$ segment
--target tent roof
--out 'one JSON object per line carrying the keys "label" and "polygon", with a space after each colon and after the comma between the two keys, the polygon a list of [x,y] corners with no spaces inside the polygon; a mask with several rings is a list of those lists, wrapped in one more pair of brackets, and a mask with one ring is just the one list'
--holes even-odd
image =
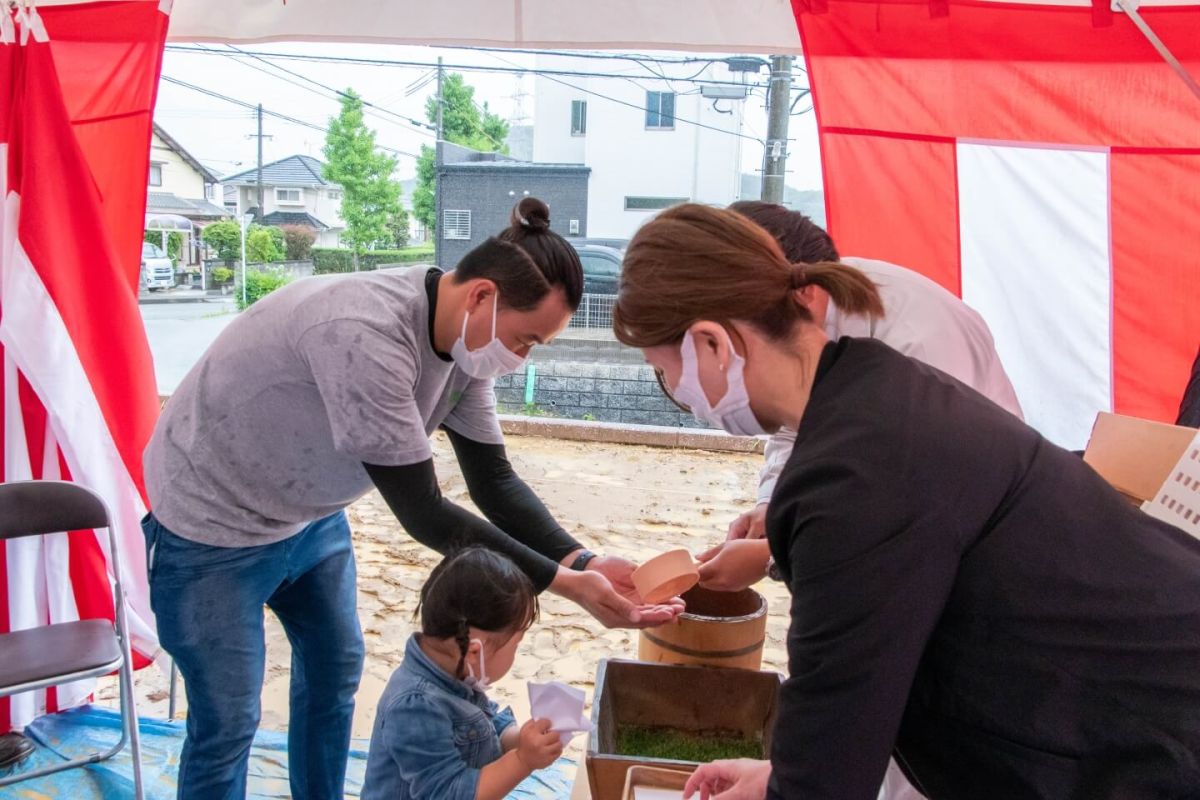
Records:
{"label": "tent roof", "polygon": [[[459,45],[513,47],[559,47],[573,49],[639,49],[800,54],[801,45],[790,0],[494,0],[457,0],[447,3],[365,0],[312,0],[284,3],[273,0],[175,0],[168,38],[173,41],[252,42],[279,40],[340,41],[426,45]],[[1142,0],[1141,5],[1195,5],[1198,0]],[[1062,0],[1042,5],[1091,6],[1091,0]],[[1036,0],[1006,0],[1032,3]]]}

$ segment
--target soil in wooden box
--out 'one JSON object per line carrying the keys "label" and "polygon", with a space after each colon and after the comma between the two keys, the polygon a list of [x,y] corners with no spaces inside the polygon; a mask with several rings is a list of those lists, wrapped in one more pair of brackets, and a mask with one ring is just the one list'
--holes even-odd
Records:
{"label": "soil in wooden box", "polygon": [[683,731],[668,727],[624,725],[618,727],[616,742],[617,755],[703,763],[724,759],[750,758],[755,759],[764,759],[764,748],[761,739],[749,738],[735,731]]}

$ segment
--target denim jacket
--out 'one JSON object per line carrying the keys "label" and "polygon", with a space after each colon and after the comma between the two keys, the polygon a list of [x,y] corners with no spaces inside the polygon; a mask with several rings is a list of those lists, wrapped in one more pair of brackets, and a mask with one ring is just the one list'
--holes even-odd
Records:
{"label": "denim jacket", "polygon": [[500,710],[483,692],[468,686],[436,666],[420,648],[417,633],[408,640],[402,664],[391,677],[379,703],[373,729],[361,800],[474,800],[481,768],[501,757],[500,734],[516,722],[510,709]]}

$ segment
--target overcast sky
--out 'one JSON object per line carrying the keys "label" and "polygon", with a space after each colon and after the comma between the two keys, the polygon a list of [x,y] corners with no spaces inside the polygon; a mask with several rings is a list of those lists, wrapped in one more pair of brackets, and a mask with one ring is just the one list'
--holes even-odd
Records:
{"label": "overcast sky", "polygon": [[[368,110],[367,123],[376,130],[378,144],[398,151],[400,178],[413,177],[415,169],[414,157],[422,143],[433,143],[433,133],[396,117],[402,115],[424,121],[425,100],[436,91],[436,81],[423,82],[433,74],[429,67],[324,63],[270,59],[272,64],[205,53],[182,52],[167,48],[162,75],[250,104],[262,103],[265,108],[324,128],[338,111],[338,100],[304,80],[310,79],[335,88],[353,87],[365,100],[387,111]],[[256,124],[253,111],[164,80],[159,91],[155,120],[197,158],[222,177],[254,166]],[[243,47],[248,51],[415,62],[432,65],[441,55],[448,66],[535,67],[535,56],[521,53],[496,53],[456,49],[369,45],[295,44],[276,43]],[[467,72],[466,80],[476,88],[476,99],[508,120],[513,115],[516,96],[525,91],[524,111],[532,123],[534,77],[519,78],[511,73]],[[820,170],[815,122],[812,112],[792,117],[788,185],[798,189],[820,189]],[[267,115],[264,120],[264,163],[301,152],[320,158],[324,133]],[[761,97],[753,96],[746,102],[744,132],[757,138],[765,138],[766,114]],[[761,167],[762,150],[749,141],[743,149],[743,172],[754,173]],[[621,62],[596,61],[596,72],[622,71]],[[804,98],[795,105],[798,111],[811,106]],[[204,45],[212,51],[223,51],[222,45]],[[282,74],[273,65],[289,70],[297,75]],[[604,104],[605,100],[593,97],[588,103]],[[683,54],[662,54],[673,59]],[[541,66],[553,68],[545,59]],[[757,78],[765,82],[765,71]]]}

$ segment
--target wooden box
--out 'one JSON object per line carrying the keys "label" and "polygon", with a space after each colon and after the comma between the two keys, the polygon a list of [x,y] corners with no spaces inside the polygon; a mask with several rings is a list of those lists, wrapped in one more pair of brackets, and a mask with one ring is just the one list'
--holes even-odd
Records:
{"label": "wooden box", "polygon": [[633,765],[690,771],[698,765],[693,762],[619,755],[617,751],[617,731],[621,725],[664,727],[693,732],[728,731],[752,738],[762,738],[765,753],[769,753],[771,736],[776,716],[781,676],[777,673],[725,668],[657,664],[623,660],[602,660],[598,668],[592,714],[594,729],[589,735],[586,759],[589,786],[592,800],[622,800],[628,771]]}

